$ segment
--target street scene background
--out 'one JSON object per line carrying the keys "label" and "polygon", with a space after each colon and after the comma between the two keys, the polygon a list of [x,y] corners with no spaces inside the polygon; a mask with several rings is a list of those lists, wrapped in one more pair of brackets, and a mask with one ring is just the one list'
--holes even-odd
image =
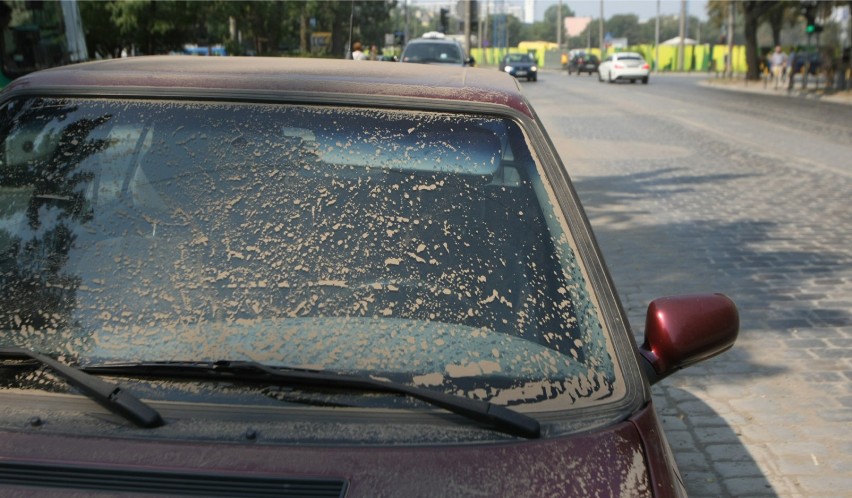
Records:
{"label": "street scene background", "polygon": [[821,101],[794,97],[760,86],[728,88],[715,85],[704,76],[652,75],[650,85],[605,84],[592,77],[547,71],[534,83],[522,84],[554,141],[584,205],[639,342],[648,303],[658,296],[720,291],[738,302],[742,326],[736,347],[721,356],[682,371],[656,385],[652,392],[690,496],[847,496],[852,487],[852,281],[852,105],[852,101]]}

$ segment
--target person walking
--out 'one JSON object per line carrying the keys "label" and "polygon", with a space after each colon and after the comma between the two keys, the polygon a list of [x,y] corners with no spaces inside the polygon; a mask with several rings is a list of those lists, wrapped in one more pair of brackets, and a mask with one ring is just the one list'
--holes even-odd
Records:
{"label": "person walking", "polygon": [[776,46],[774,51],[769,59],[770,65],[770,70],[773,78],[776,91],[780,85],[783,84],[783,80],[787,65],[788,59],[786,54],[785,54],[780,46]]}

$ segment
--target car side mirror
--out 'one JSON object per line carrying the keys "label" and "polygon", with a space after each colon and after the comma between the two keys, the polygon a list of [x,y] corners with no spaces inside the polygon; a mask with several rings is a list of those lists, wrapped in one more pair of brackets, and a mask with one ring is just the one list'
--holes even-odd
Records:
{"label": "car side mirror", "polygon": [[645,340],[638,350],[644,359],[643,365],[651,385],[680,369],[720,354],[733,346],[739,331],[739,317],[737,307],[731,299],[721,294],[704,294],[700,295],[666,297],[657,299],[650,303],[646,317]]}

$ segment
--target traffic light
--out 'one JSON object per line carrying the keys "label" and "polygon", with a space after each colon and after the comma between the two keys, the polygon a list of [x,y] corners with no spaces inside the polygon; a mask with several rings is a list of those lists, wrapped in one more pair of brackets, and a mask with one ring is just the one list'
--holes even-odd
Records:
{"label": "traffic light", "polygon": [[807,2],[802,6],[804,15],[806,19],[806,33],[810,35],[811,34],[819,33],[823,31],[823,27],[816,23],[816,13],[817,7],[816,2]]}
{"label": "traffic light", "polygon": [[449,10],[445,8],[441,8],[440,10],[439,27],[439,31],[446,34],[449,26],[448,22],[448,18]]}

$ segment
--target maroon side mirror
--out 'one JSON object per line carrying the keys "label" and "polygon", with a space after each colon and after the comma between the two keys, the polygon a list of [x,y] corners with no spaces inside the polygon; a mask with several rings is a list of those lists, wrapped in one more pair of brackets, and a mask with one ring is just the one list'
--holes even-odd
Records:
{"label": "maroon side mirror", "polygon": [[732,347],[738,334],[739,326],[739,318],[736,306],[732,300],[721,294],[701,294],[703,295],[680,296],[659,298],[650,303],[646,317],[645,340],[638,350],[647,362],[645,366],[651,384],[657,382],[675,371],[724,352]]}

